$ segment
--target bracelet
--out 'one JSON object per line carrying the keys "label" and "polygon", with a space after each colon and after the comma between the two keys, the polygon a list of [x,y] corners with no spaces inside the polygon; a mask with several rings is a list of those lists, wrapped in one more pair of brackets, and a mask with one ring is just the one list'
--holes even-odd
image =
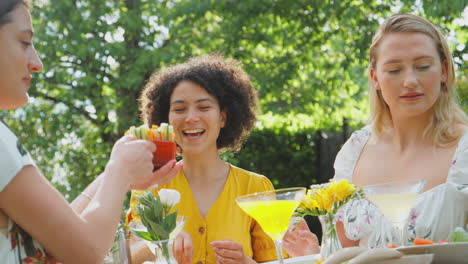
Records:
{"label": "bracelet", "polygon": [[92,197],[88,194],[86,192],[82,192],[81,195],[82,195],[90,200],[92,200]]}

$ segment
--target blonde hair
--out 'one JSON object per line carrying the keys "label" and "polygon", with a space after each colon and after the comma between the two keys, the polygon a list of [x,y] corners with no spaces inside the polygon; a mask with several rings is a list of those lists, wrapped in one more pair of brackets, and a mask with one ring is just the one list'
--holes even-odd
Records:
{"label": "blonde hair", "polygon": [[[455,81],[456,82],[454,61],[447,42],[441,31],[429,21],[421,17],[410,14],[398,14],[390,17],[381,24],[374,36],[370,47],[369,62],[369,69],[375,69],[377,59],[377,50],[382,39],[387,33],[404,32],[408,32],[421,33],[427,35],[433,40],[442,64],[446,63],[447,69],[447,81],[441,84],[441,92],[433,107],[433,115],[424,132],[423,137],[430,139],[435,146],[447,146],[451,144],[462,136],[462,131],[456,128],[455,124],[468,124],[468,118],[466,113],[462,110],[457,101]],[[392,121],[391,113],[380,92],[374,89],[372,81],[369,77],[369,90],[371,114],[370,119],[373,129],[376,134],[382,133],[385,127],[392,127]]]}

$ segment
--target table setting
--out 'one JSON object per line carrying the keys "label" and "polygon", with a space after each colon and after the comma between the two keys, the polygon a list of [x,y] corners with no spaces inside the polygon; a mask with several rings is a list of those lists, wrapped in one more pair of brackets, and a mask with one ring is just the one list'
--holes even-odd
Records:
{"label": "table setting", "polygon": [[[321,184],[311,185],[309,189],[302,187],[287,188],[246,195],[235,199],[236,203],[245,213],[254,218],[274,242],[277,254],[277,259],[266,264],[363,264],[367,263],[384,264],[390,263],[437,264],[448,263],[457,264],[468,263],[468,232],[462,227],[457,227],[450,240],[439,243],[418,239],[425,244],[404,244],[404,226],[414,202],[425,186],[425,180],[412,180],[365,186],[361,188],[344,179]],[[174,190],[162,189],[157,197],[148,191],[138,198],[137,213],[142,220],[132,222],[125,228],[119,228],[114,245],[104,263],[125,264],[131,263],[129,256],[128,239],[130,232],[133,238],[144,240],[155,256],[156,262],[146,262],[164,264],[177,263],[172,253],[172,243],[184,226],[185,218],[170,210],[180,199],[180,194],[176,195]],[[335,225],[338,219],[337,212],[350,201],[366,199],[381,210],[383,214],[398,231],[395,239],[389,247],[371,248],[361,246],[342,248]],[[288,229],[294,230],[296,223],[307,215],[319,217],[322,229],[320,254],[283,258],[282,239]],[[160,143],[174,143],[171,126],[163,125],[159,127],[148,128],[144,126],[136,128],[132,127],[128,132],[153,141],[161,151],[155,154],[155,165],[160,166],[175,157],[175,147],[171,144],[166,152]],[[293,215],[296,220],[291,222]]]}
{"label": "table setting", "polygon": [[[412,263],[417,264],[442,264],[446,263],[457,264],[468,263],[468,232],[462,227],[455,228],[449,241],[434,242],[426,239],[417,238],[412,245],[405,244],[403,227],[414,202],[423,189],[425,182],[421,180],[413,180],[366,186],[361,189],[345,180],[312,186],[305,194],[303,199],[293,215],[300,216],[309,215],[318,216],[322,225],[323,234],[321,242],[320,254],[289,258],[282,261],[276,261],[266,262],[270,264],[282,263],[289,264],[363,264],[367,263],[384,264]],[[396,243],[383,248],[352,247],[342,248],[336,234],[335,224],[336,220],[334,216],[339,208],[352,199],[367,199],[383,211],[383,213],[398,230]]]}

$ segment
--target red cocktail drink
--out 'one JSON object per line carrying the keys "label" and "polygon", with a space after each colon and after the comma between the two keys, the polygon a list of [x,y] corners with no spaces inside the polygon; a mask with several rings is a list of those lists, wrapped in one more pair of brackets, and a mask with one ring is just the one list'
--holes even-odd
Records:
{"label": "red cocktail drink", "polygon": [[152,140],[152,142],[156,145],[157,149],[156,150],[153,154],[153,160],[154,170],[158,169],[164,165],[171,160],[175,159],[176,153],[176,146],[175,142],[171,141],[161,140]]}

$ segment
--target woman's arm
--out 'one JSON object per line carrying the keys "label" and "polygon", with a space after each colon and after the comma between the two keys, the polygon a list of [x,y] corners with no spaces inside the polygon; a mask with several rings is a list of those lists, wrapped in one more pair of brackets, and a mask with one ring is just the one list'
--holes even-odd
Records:
{"label": "woman's arm", "polygon": [[343,248],[350,247],[359,246],[359,240],[352,240],[347,237],[345,233],[345,230],[344,225],[342,221],[337,221],[336,226],[338,237]]}
{"label": "woman's arm", "polygon": [[89,205],[90,201],[92,200],[96,193],[102,180],[102,174],[101,174],[81,193],[76,197],[70,205],[74,210],[76,213],[81,214],[85,208]]}
{"label": "woman's arm", "polygon": [[27,166],[22,169],[0,194],[0,205],[3,211],[42,245],[54,256],[59,260],[65,263],[99,263],[104,257],[107,250],[111,245],[113,236],[117,227],[121,206],[126,190],[125,185],[121,182],[112,183],[102,188],[96,198],[96,202],[92,203],[94,208],[86,211],[81,216],[71,208],[63,197],[41,174],[35,166]]}
{"label": "woman's arm", "polygon": [[229,239],[222,239],[224,240],[219,240],[211,242],[210,244],[213,248],[215,252],[216,258],[217,263],[222,264],[229,264],[233,263],[242,264],[253,264],[257,263],[250,257],[244,255],[242,244],[233,241]]}
{"label": "woman's arm", "polygon": [[[301,218],[299,222],[295,226],[294,230],[288,230],[285,235],[283,239],[283,248],[287,253],[293,257],[303,256],[308,255],[320,253],[320,249],[318,239],[315,234],[311,232],[305,220]],[[290,225],[294,223],[297,219],[292,219]]]}
{"label": "woman's arm", "polygon": [[0,193],[0,208],[11,218],[59,260],[65,263],[101,263],[112,243],[118,223],[122,204],[126,193],[131,187],[140,182],[149,182],[149,179],[157,179],[167,174],[174,177],[181,167],[168,164],[153,174],[152,169],[152,153],[155,147],[152,143],[140,140],[129,141],[128,137],[118,141],[113,149],[110,160],[96,187],[96,192],[91,202],[79,213],[72,208],[63,197],[42,175],[35,166],[25,166]]}
{"label": "woman's arm", "polygon": [[[95,195],[102,181],[102,173],[81,193],[76,197],[70,205],[75,211],[80,214],[89,204]],[[183,161],[177,163],[173,163],[165,164],[168,166],[164,166],[159,170],[160,172],[157,177],[150,178],[145,182],[141,182],[137,184],[131,186],[132,189],[145,189],[149,186],[156,182],[160,185],[166,184],[174,177],[173,173],[169,173],[174,166],[177,171],[183,166]]]}

